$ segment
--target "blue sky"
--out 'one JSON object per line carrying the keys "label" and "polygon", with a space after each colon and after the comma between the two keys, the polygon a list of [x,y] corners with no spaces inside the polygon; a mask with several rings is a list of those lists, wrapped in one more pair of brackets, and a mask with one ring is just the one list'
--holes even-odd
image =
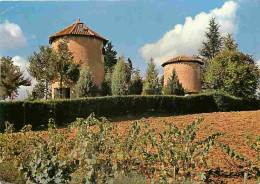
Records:
{"label": "blue sky", "polygon": [[0,56],[7,56],[16,57],[16,63],[21,65],[24,70],[28,64],[27,59],[34,51],[38,51],[39,45],[47,45],[49,36],[68,26],[76,21],[77,17],[80,17],[82,22],[113,42],[115,48],[120,56],[123,54],[126,58],[131,57],[134,67],[138,66],[144,76],[146,66],[146,60],[151,57],[155,58],[159,70],[162,74],[162,67],[159,66],[163,61],[180,54],[193,55],[197,52],[204,37],[205,28],[208,23],[208,19],[212,16],[216,17],[223,29],[221,32],[224,35],[229,32],[233,33],[239,45],[239,50],[253,55],[257,62],[260,58],[260,0],[252,0],[229,1],[219,0],[164,0],[160,1],[156,0],[133,0],[129,1],[76,1],[36,2],[8,2],[0,1]]}

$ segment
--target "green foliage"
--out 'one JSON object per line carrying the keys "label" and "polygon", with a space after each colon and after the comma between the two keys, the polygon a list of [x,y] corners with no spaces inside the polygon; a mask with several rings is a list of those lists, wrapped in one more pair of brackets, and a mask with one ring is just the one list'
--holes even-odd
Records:
{"label": "green foliage", "polygon": [[238,49],[238,45],[235,41],[232,35],[232,34],[229,33],[226,37],[223,38],[224,48],[222,49],[226,49],[231,51],[232,50],[236,50]]}
{"label": "green foliage", "polygon": [[[257,137],[256,141],[253,141],[252,138],[253,137],[247,136],[248,144],[251,150],[253,150],[256,154],[256,159],[253,160],[253,161],[249,159],[245,156],[239,155],[236,151],[232,149],[227,145],[223,144],[219,144],[220,147],[224,150],[225,150],[228,157],[232,159],[232,163],[238,168],[239,168],[240,172],[244,173],[248,173],[249,176],[257,180],[257,182],[260,182],[260,136]],[[240,161],[238,166],[238,164],[234,161]]]}
{"label": "green foliage", "polygon": [[104,48],[105,50],[104,58],[105,64],[105,72],[112,71],[117,62],[117,56],[116,58],[117,53],[114,49],[113,51],[113,47],[112,42],[108,42]]}
{"label": "green foliage", "polygon": [[[59,80],[59,85],[60,89],[62,89],[64,84],[71,83],[69,82],[73,82],[75,83],[78,79],[80,72],[79,73],[79,68],[80,64],[78,63],[73,63],[73,54],[69,51],[67,43],[68,42],[64,40],[59,42],[58,46],[57,59],[54,65],[54,67],[58,76],[56,76]],[[63,93],[62,95],[62,90],[58,90],[60,91],[59,98],[64,98]]]}
{"label": "green foliage", "polygon": [[208,30],[205,34],[206,38],[206,41],[203,42],[203,46],[202,47],[199,51],[199,54],[204,63],[204,64],[202,67],[202,80],[203,78],[202,85],[204,89],[205,87],[204,82],[204,78],[207,71],[208,66],[211,62],[212,59],[221,51],[223,42],[222,38],[220,34],[219,29],[220,25],[217,23],[216,22],[215,18],[212,18],[210,21],[209,25]]}
{"label": "green foliage", "polygon": [[234,96],[245,98],[252,98],[254,97],[259,84],[260,71],[256,64],[253,60],[251,56],[238,51],[238,49],[234,50],[225,49],[219,53],[211,62],[208,67],[205,78],[205,82],[208,89],[215,90],[221,90],[226,92]]}
{"label": "green foliage", "polygon": [[67,140],[61,132],[58,132],[53,124],[50,124],[49,131],[50,135],[48,140],[44,140],[36,135],[34,135],[35,147],[34,145],[33,155],[28,158],[28,162],[22,161],[18,169],[24,174],[27,179],[27,183],[67,183],[72,180],[70,175],[75,171],[77,164],[68,160],[64,160],[64,151],[68,150],[65,144],[66,144]]}
{"label": "green foliage", "polygon": [[102,84],[102,87],[101,92],[102,96],[108,96],[112,95],[111,89],[112,79],[112,71],[108,70],[105,74],[105,78]]}
{"label": "green foliage", "polygon": [[156,159],[158,163],[161,163],[159,171],[161,180],[166,181],[170,183],[169,179],[185,181],[187,179],[191,180],[198,179],[198,173],[200,173],[200,169],[207,166],[206,157],[205,157],[210,149],[215,143],[217,137],[218,137],[222,134],[218,133],[212,134],[212,135],[201,140],[195,140],[199,125],[202,120],[198,120],[189,125],[183,130],[181,130],[176,126],[169,123],[169,128],[161,134],[159,136],[160,140],[159,144],[156,142],[156,138],[150,138],[152,143],[153,148],[155,148],[157,154],[152,155]]}
{"label": "green foliage", "polygon": [[206,42],[203,42],[203,46],[201,50],[200,51],[200,55],[208,61],[212,59],[221,51],[222,45],[222,39],[219,31],[219,27],[220,27],[218,23],[217,24],[215,18],[212,18],[210,21],[208,29],[208,32],[205,33],[206,39],[207,39]]}
{"label": "green foliage", "polygon": [[98,90],[94,83],[93,77],[92,73],[88,67],[87,66],[83,68],[82,68],[80,72],[80,76],[78,81],[75,87],[76,89],[77,98],[78,97],[82,97],[95,96],[97,94],[97,90]]}
{"label": "green foliage", "polygon": [[112,117],[131,114],[135,115],[144,114],[164,113],[165,114],[177,114],[200,113],[222,111],[256,110],[260,108],[259,101],[252,99],[242,99],[233,97],[224,93],[216,92],[214,93],[207,93],[196,95],[192,95],[183,97],[179,96],[132,96],[102,97],[88,98],[84,99],[66,100],[42,101],[24,101],[0,102],[0,127],[3,127],[5,120],[13,123],[16,130],[20,129],[26,124],[32,124],[34,128],[38,129],[46,126],[49,118],[53,118],[58,126],[63,126],[75,120],[77,117],[82,118],[86,118],[93,112],[98,116]]}
{"label": "green foliage", "polygon": [[140,71],[137,67],[136,70],[135,69],[134,74],[131,81],[130,86],[130,94],[135,95],[141,95],[143,86],[143,82],[141,77],[140,75]]}
{"label": "green foliage", "polygon": [[0,82],[0,90],[1,98],[5,100],[5,99],[9,97],[12,101],[18,94],[18,90],[20,86],[30,86],[31,84],[31,82],[29,78],[25,78],[23,75],[23,71],[20,71],[20,69],[17,65],[16,67],[13,62],[11,57],[3,57],[1,58],[0,59],[0,77],[1,75]]}
{"label": "green foliage", "polygon": [[29,57],[29,61],[30,63],[28,69],[29,74],[32,76],[36,79],[37,83],[35,87],[34,86],[34,90],[36,93],[38,98],[41,99],[45,97],[45,99],[49,99],[51,96],[51,82],[54,80],[56,73],[55,67],[54,67],[57,57],[54,51],[48,46],[40,46],[40,52],[38,53],[34,52],[34,55]]}
{"label": "green foliage", "polygon": [[114,71],[113,69],[112,80],[111,87],[112,95],[126,95],[128,92],[129,87],[129,83],[127,74],[127,70],[126,66],[124,62],[124,56],[120,57],[115,66]]}
{"label": "green foliage", "polygon": [[46,82],[45,85],[43,82],[40,82],[36,83],[33,89],[31,94],[30,94],[32,99],[34,100],[37,99],[43,99],[45,96],[45,99],[47,99],[51,97],[51,85],[50,85],[51,83],[46,86]]}
{"label": "green foliage", "polygon": [[175,70],[173,70],[172,73],[171,78],[169,78],[167,84],[164,88],[163,93],[166,95],[184,95],[184,90],[181,83],[180,83],[177,75],[176,74]]}
{"label": "green foliage", "polygon": [[[92,114],[86,119],[78,119],[70,125],[68,129],[63,131],[58,131],[50,119],[50,122],[47,137],[44,138],[37,134],[30,132],[30,126],[24,127],[21,131],[16,134],[12,133],[12,126],[8,125],[5,133],[0,134],[0,143],[1,147],[0,160],[6,162],[16,159],[16,164],[15,168],[21,172],[27,183],[102,183],[142,183],[151,182],[151,183],[163,181],[169,182],[190,179],[202,180],[197,178],[201,175],[200,168],[205,169],[203,162],[205,162],[207,152],[213,146],[216,139],[220,134],[217,133],[202,140],[196,140],[196,135],[200,121],[194,122],[183,130],[169,123],[169,129],[162,134],[158,134],[143,120],[132,122],[131,128],[127,131],[123,137],[119,137],[117,125],[109,122],[104,118],[98,119]],[[69,138],[68,135],[72,130],[78,132],[74,136]],[[95,131],[91,126],[95,127]]]}
{"label": "green foliage", "polygon": [[155,69],[155,65],[152,58],[148,64],[148,67],[146,71],[146,74],[143,86],[143,89],[142,94],[145,95],[156,95],[161,94],[162,89],[162,85],[161,87],[158,75],[158,71]]}

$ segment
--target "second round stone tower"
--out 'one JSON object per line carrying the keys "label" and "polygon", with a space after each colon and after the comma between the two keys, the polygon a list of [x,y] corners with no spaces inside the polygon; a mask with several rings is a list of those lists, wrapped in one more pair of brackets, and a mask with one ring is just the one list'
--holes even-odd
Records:
{"label": "second round stone tower", "polygon": [[204,63],[201,61],[197,59],[183,55],[180,56],[175,58],[174,58],[163,63],[162,65],[164,68],[164,85],[167,85],[168,80],[171,76],[172,74],[172,70],[175,70],[179,80],[183,87],[186,94],[195,94],[200,92],[201,90],[201,67]]}
{"label": "second round stone tower", "polygon": [[[74,58],[73,57],[74,62],[81,62],[83,66],[88,65],[93,74],[94,82],[98,88],[101,88],[102,83],[104,80],[104,60],[103,49],[108,40],[85,25],[81,22],[79,18],[76,22],[62,30],[54,34],[49,37],[49,42],[52,46],[53,50],[58,51],[58,45],[59,41],[64,40],[68,42],[68,47],[70,51],[73,54]],[[55,87],[58,88],[56,82],[53,86],[53,92]]]}

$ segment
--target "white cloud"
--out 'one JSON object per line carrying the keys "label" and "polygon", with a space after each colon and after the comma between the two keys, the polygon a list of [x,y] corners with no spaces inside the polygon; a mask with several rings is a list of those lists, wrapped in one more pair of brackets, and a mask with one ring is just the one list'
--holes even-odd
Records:
{"label": "white cloud", "polygon": [[257,62],[256,60],[257,65],[260,67],[260,58]]}
{"label": "white cloud", "polygon": [[14,65],[19,66],[21,70],[22,71],[24,72],[24,76],[30,78],[28,79],[32,79],[31,80],[32,85],[30,86],[21,86],[18,91],[18,95],[19,94],[17,98],[15,99],[20,100],[22,100],[27,98],[27,92],[31,92],[32,91],[35,84],[36,84],[36,80],[28,73],[27,68],[29,66],[29,62],[23,57],[19,56],[15,56],[14,58],[13,56]]}
{"label": "white cloud", "polygon": [[171,30],[165,33],[162,38],[155,43],[150,43],[143,46],[140,51],[144,59],[148,61],[152,57],[157,65],[161,65],[165,61],[182,54],[193,56],[198,54],[198,50],[201,46],[202,43],[205,38],[205,33],[207,29],[210,19],[214,17],[216,18],[216,22],[221,25],[220,30],[221,35],[225,35],[228,33],[236,33],[237,29],[236,16],[236,12],[239,6],[233,1],[229,1],[224,4],[221,8],[212,10],[208,13],[202,12],[194,17],[194,19],[191,17],[186,17],[185,24],[178,24]]}
{"label": "white cloud", "polygon": [[6,49],[10,49],[16,47],[20,47],[25,46],[27,42],[26,39],[23,34],[22,30],[19,25],[6,21],[2,24],[0,24],[0,50],[1,48]]}

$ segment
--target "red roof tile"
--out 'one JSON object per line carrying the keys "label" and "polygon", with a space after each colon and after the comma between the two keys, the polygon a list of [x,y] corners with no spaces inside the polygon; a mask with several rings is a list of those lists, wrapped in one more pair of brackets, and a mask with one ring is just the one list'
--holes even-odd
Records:
{"label": "red roof tile", "polygon": [[177,57],[172,59],[171,59],[167,61],[162,64],[163,67],[168,64],[179,62],[196,62],[202,65],[204,64],[203,61],[200,60],[195,58],[190,57],[183,55]]}
{"label": "red roof tile", "polygon": [[49,37],[49,43],[51,44],[55,38],[63,36],[72,35],[89,36],[93,36],[98,38],[104,41],[104,45],[105,44],[109,41],[106,38],[97,33],[96,32],[79,21],[79,18],[75,23],[54,34]]}

